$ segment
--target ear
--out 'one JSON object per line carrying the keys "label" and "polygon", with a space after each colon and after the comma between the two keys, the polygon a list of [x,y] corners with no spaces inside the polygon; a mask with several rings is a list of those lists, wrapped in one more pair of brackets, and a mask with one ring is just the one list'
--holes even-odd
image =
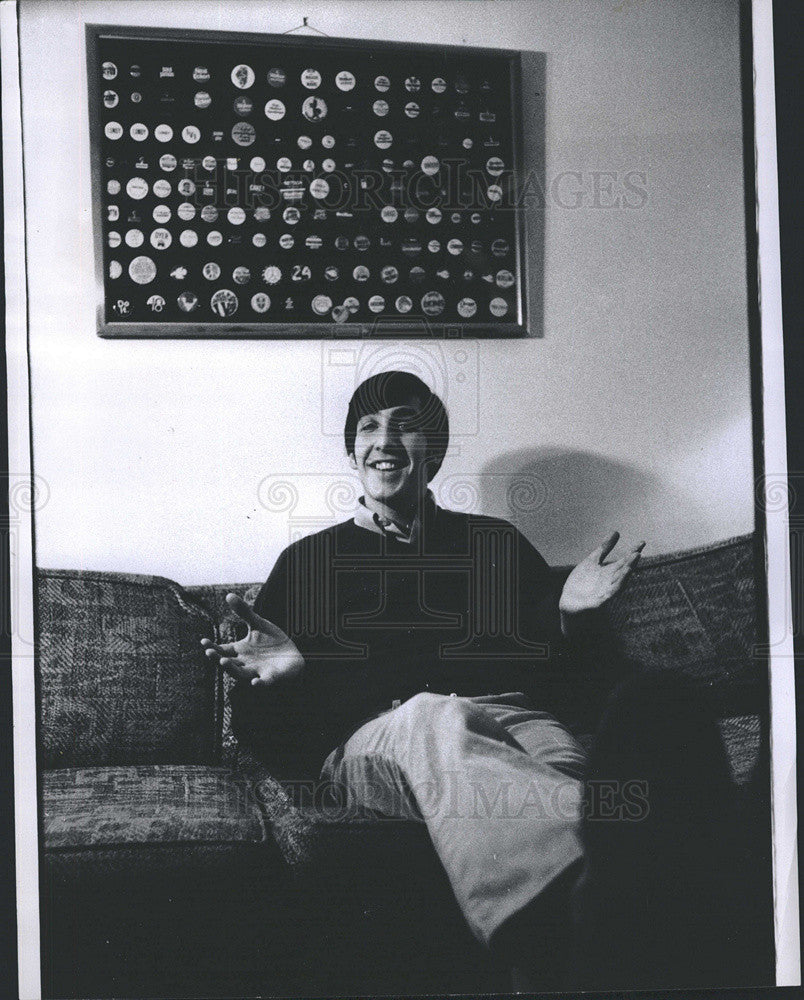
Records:
{"label": "ear", "polygon": [[352,469],[357,470],[357,464],[354,452],[348,454],[349,465]]}

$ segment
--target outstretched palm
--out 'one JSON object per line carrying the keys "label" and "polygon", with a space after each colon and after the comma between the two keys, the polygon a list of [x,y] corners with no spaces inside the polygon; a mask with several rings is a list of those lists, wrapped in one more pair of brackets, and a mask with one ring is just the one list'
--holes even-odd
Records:
{"label": "outstretched palm", "polygon": [[573,615],[597,609],[614,596],[621,588],[637,563],[646,543],[642,542],[623,557],[606,563],[606,558],[615,547],[620,537],[618,532],[614,532],[605,541],[574,568],[567,579],[560,598],[559,608],[563,615]]}
{"label": "outstretched palm", "polygon": [[279,680],[293,677],[299,674],[304,666],[304,659],[292,640],[279,628],[271,622],[257,615],[245,601],[231,592],[226,597],[227,603],[249,627],[247,635],[243,639],[227,644],[216,644],[205,638],[201,640],[207,656],[237,679],[248,681],[253,685],[269,685]]}

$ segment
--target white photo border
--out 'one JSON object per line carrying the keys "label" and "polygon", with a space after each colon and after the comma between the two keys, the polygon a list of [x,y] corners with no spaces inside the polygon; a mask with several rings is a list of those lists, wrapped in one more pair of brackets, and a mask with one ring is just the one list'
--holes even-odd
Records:
{"label": "white photo border", "polygon": [[[31,465],[24,197],[17,2],[0,0],[0,36],[2,47],[2,106],[5,240],[6,340],[8,391],[9,465],[8,486],[14,521],[10,550],[15,834],[19,997],[30,1000],[41,997],[39,898],[39,828],[36,756],[36,704],[33,648],[20,637],[34,635],[32,512],[36,495]],[[765,530],[767,566],[771,732],[771,773],[776,986],[801,985],[797,844],[796,737],[793,631],[788,508],[766,505]],[[765,482],[784,482],[787,475],[775,111],[772,0],[751,0],[753,50],[757,217],[759,252],[762,407]]]}

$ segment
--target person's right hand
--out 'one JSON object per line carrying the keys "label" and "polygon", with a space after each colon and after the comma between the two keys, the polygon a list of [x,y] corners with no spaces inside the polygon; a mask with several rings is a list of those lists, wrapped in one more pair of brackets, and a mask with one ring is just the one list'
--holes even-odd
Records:
{"label": "person's right hand", "polygon": [[292,640],[280,629],[269,621],[257,615],[245,601],[234,593],[228,593],[225,599],[232,609],[249,627],[247,635],[242,639],[232,643],[218,645],[206,638],[200,640],[208,657],[237,679],[247,681],[254,685],[269,685],[280,679],[291,678],[300,674],[304,666],[304,659]]}

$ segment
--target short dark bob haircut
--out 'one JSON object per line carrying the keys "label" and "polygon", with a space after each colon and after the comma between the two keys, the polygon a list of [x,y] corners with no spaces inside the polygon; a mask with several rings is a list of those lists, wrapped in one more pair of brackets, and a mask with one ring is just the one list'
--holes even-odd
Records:
{"label": "short dark bob haircut", "polygon": [[362,417],[389,408],[403,405],[415,396],[420,402],[419,411],[411,421],[424,431],[428,444],[427,469],[428,482],[435,476],[442,464],[447,448],[449,436],[449,424],[447,412],[442,401],[421,379],[409,372],[392,370],[372,375],[358,386],[351,398],[345,422],[344,437],[346,452],[351,457],[354,452],[357,423]]}

